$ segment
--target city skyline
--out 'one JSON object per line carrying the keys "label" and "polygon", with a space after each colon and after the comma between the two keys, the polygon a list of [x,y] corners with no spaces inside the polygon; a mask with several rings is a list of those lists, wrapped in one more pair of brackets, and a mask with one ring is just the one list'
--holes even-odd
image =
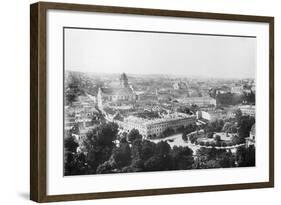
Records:
{"label": "city skyline", "polygon": [[126,73],[134,75],[165,75],[180,76],[194,78],[227,78],[231,79],[244,78],[255,78],[256,60],[256,39],[251,37],[210,36],[204,35],[175,34],[119,31],[72,29],[65,29],[65,69],[72,71],[111,74]]}
{"label": "city skyline", "polygon": [[172,73],[163,74],[155,73],[144,73],[138,74],[140,73],[135,73],[129,72],[131,73],[122,72],[118,73],[113,72],[109,73],[101,72],[83,71],[75,70],[67,70],[67,69],[64,71],[69,72],[75,72],[93,75],[100,76],[104,75],[115,76],[117,77],[116,80],[118,80],[118,77],[120,74],[124,73],[130,77],[144,77],[148,76],[153,77],[162,77],[174,79],[190,79],[190,80],[194,79],[198,79],[213,80],[211,79],[220,80],[242,80],[246,79],[255,80],[255,76],[251,77],[239,78],[238,76],[237,78],[233,77],[212,77],[198,76],[180,75],[176,75]]}

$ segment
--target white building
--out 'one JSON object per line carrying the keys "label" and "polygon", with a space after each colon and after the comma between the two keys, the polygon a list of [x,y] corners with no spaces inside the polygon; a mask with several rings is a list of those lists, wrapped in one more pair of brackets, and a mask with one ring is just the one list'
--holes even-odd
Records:
{"label": "white building", "polygon": [[254,117],[255,115],[255,105],[242,105],[240,106],[239,107],[239,108],[241,111],[243,115],[248,115]]}
{"label": "white building", "polygon": [[243,86],[241,85],[237,86],[235,86],[231,88],[231,91],[232,93],[241,94],[243,93]]}
{"label": "white building", "polygon": [[208,112],[204,111],[197,111],[196,114],[197,118],[200,119],[204,119],[210,121],[212,120],[212,117]]}
{"label": "white building", "polygon": [[133,129],[137,129],[141,135],[145,138],[149,137],[150,136],[158,136],[164,132],[165,130],[169,128],[176,129],[180,127],[185,127],[190,124],[195,123],[196,119],[196,115],[188,115],[181,113],[173,113],[175,114],[170,114],[163,117],[164,118],[150,119],[146,119],[133,116],[130,116],[124,119],[123,123],[122,121],[117,122],[125,131],[129,132]]}

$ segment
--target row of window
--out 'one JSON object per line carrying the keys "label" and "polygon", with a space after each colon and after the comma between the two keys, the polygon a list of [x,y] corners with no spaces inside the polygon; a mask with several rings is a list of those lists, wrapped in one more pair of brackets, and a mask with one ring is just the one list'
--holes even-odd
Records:
{"label": "row of window", "polygon": [[128,132],[133,129],[138,129],[141,134],[146,135],[151,135],[155,134],[158,135],[160,134],[168,128],[176,128],[182,126],[186,126],[188,122],[189,123],[190,123],[194,120],[189,119],[187,120],[186,120],[170,124],[168,123],[155,125],[150,127],[141,126],[140,124],[133,124],[135,123],[125,125],[126,129],[127,127]]}

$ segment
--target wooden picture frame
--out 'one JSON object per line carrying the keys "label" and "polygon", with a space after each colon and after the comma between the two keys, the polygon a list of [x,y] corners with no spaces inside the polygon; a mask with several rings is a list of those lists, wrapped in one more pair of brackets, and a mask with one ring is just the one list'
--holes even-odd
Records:
{"label": "wooden picture frame", "polygon": [[[73,4],[40,2],[30,5],[30,199],[37,202],[46,202],[108,198],[123,197],[127,197],[186,193],[231,190],[261,188],[274,187],[274,17],[227,14],[210,13],[182,11],[119,7]],[[48,195],[47,192],[47,128],[47,72],[48,74],[47,65],[47,10],[79,11],[82,12],[95,12],[121,14],[130,14],[147,16],[170,17],[218,20],[244,22],[251,22],[264,23],[269,25],[269,71],[269,131],[268,135],[269,139],[269,180],[264,182],[230,184],[182,187],[151,189],[121,191],[116,191],[89,193],[82,193],[55,195]]]}

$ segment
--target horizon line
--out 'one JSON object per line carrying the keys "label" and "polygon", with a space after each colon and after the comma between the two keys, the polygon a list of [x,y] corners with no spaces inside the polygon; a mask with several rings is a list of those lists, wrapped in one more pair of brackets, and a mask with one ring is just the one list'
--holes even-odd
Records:
{"label": "horizon line", "polygon": [[202,76],[198,76],[192,75],[194,76],[189,76],[185,74],[176,74],[170,73],[164,74],[160,73],[141,73],[143,74],[137,73],[119,72],[111,72],[113,73],[102,72],[84,71],[73,70],[65,69],[64,69],[65,71],[70,72],[77,72],[91,74],[95,74],[112,75],[119,75],[123,73],[124,73],[127,75],[150,75],[157,76],[155,75],[162,76],[168,76],[180,78],[192,78],[199,79],[197,78],[212,79],[229,79],[227,80],[234,79],[254,79],[255,81],[255,77],[216,77]]}

